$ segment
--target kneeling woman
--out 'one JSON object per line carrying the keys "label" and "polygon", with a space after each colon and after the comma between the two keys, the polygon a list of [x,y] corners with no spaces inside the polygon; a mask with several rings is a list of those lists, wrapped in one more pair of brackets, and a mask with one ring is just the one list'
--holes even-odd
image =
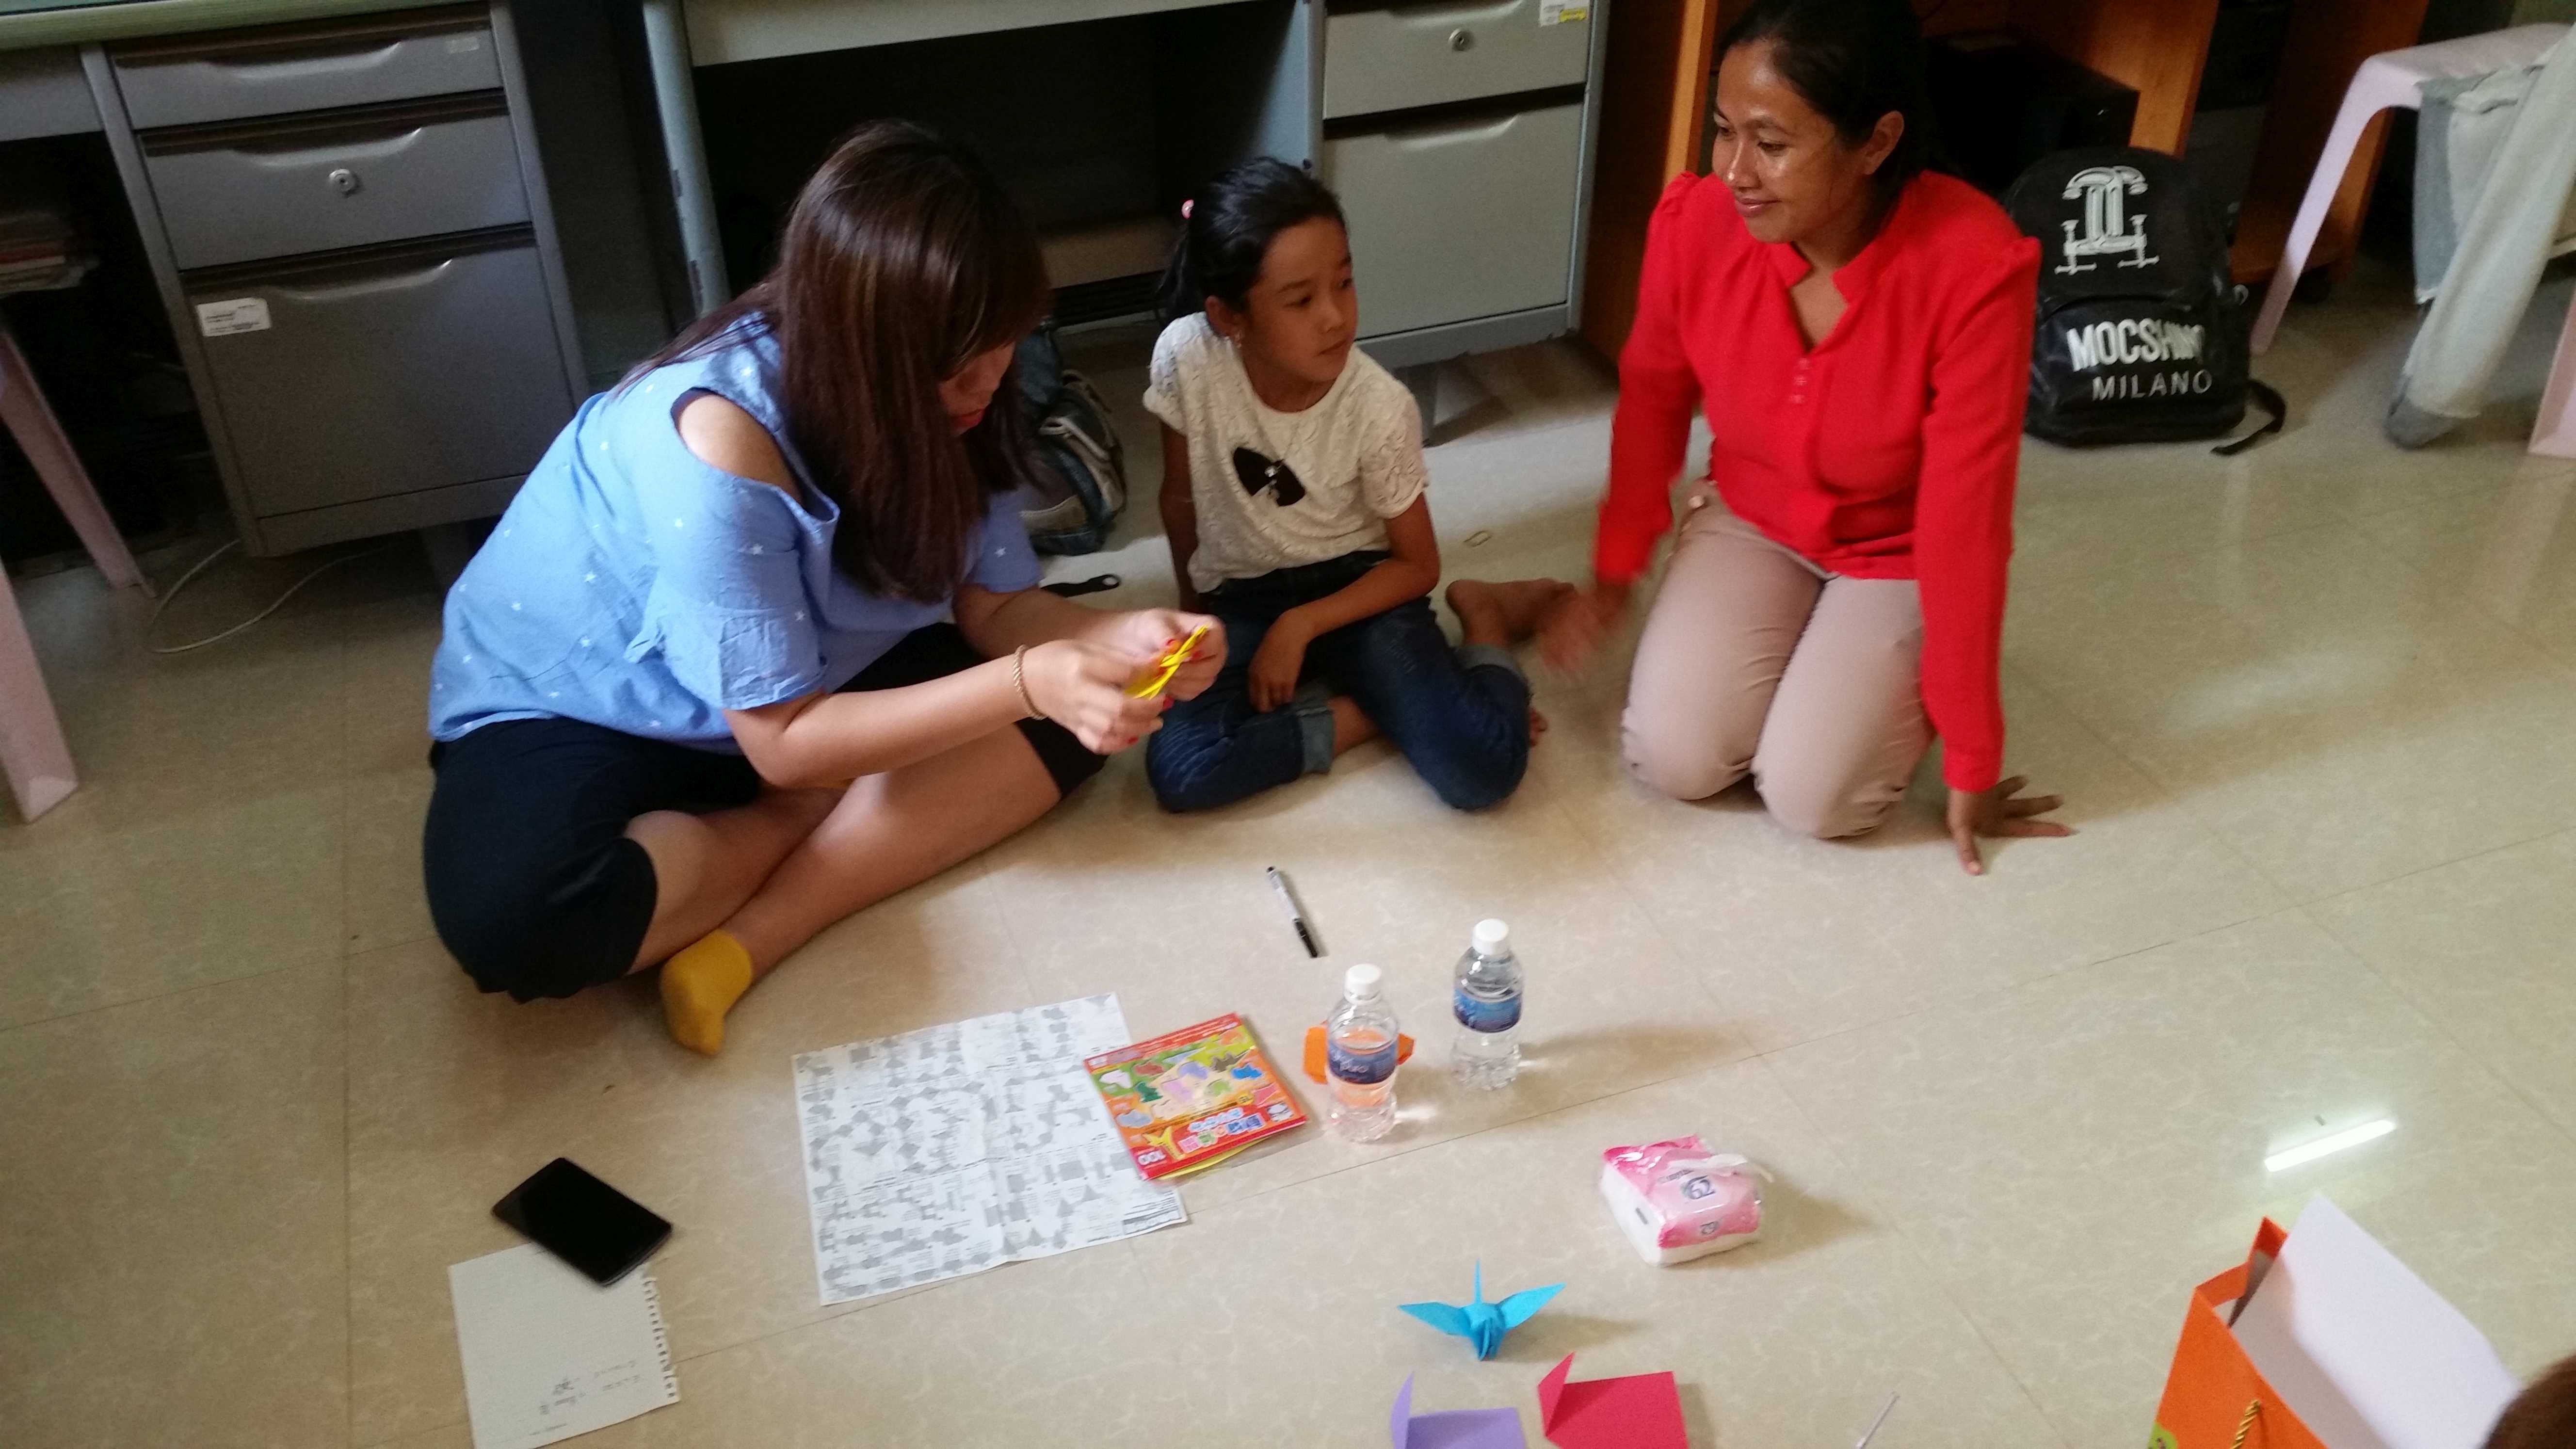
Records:
{"label": "kneeling woman", "polygon": [[1676,178],[1650,220],[1635,325],[1622,353],[1608,492],[1600,513],[1593,591],[1556,612],[1547,647],[1559,665],[1580,663],[1619,614],[1672,517],[1668,488],[1682,468],[1695,407],[1705,409],[1713,441],[1635,655],[1622,736],[1628,764],[1641,783],[1683,800],[1708,797],[1749,775],[1777,820],[1806,835],[1843,838],[1873,831],[1897,804],[1936,731],[1943,741],[1949,834],[1965,870],[1983,872],[1978,836],[2064,836],[2055,796],[2020,797],[2021,778],[2004,778],[1999,656],[2039,251],[1995,204],[1958,179],[1932,173],[1920,27],[1906,0],[1755,0],[1719,46],[1711,176]]}
{"label": "kneeling woman", "polygon": [[[1016,343],[1049,303],[1033,233],[971,155],[917,128],[885,123],[859,131],[826,162],[792,207],[775,271],[579,410],[449,595],[430,696],[436,784],[425,833],[426,886],[440,937],[484,990],[557,997],[664,962],[660,987],[672,1036],[701,1053],[720,1049],[726,1012],[754,980],[831,922],[956,864],[1035,821],[1102,762],[1156,729],[1164,701],[1129,699],[1123,686],[1202,617],[1171,612],[1097,613],[1045,593],[1011,498],[1025,431],[1002,388]],[[1215,638],[1167,691],[1184,698],[1206,688],[1226,650]]]}

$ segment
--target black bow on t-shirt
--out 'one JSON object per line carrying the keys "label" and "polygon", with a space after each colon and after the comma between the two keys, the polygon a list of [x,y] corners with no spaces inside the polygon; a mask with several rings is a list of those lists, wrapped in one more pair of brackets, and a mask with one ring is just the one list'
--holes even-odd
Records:
{"label": "black bow on t-shirt", "polygon": [[1283,507],[1294,506],[1305,497],[1305,487],[1285,461],[1270,459],[1248,448],[1238,447],[1232,452],[1232,463],[1239,480],[1250,494],[1257,496],[1266,488],[1272,489],[1274,505]]}

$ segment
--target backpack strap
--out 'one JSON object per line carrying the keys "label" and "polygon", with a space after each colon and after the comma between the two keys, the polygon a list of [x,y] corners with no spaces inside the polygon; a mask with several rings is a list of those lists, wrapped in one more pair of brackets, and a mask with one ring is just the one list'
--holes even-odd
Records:
{"label": "backpack strap", "polygon": [[1123,585],[1123,578],[1116,574],[1100,574],[1085,580],[1048,583],[1042,586],[1047,591],[1065,599],[1114,590]]}
{"label": "backpack strap", "polygon": [[1084,431],[1095,443],[1105,440],[1107,455],[1123,477],[1123,442],[1112,421],[1109,407],[1089,378],[1078,371],[1066,370],[1062,375],[1058,398],[1053,411],[1062,413],[1069,402],[1089,411],[1091,426]]}
{"label": "backpack strap", "polygon": [[[1115,432],[1107,434],[1110,441],[1104,443],[1100,434],[1085,426],[1082,420],[1063,410],[1049,414],[1040,424],[1038,431],[1041,437],[1056,441],[1080,458],[1096,475],[1095,485],[1106,495],[1114,485],[1111,476],[1119,470]],[[1114,501],[1107,505],[1112,514],[1118,510],[1119,503]]]}
{"label": "backpack strap", "polygon": [[1112,422],[1095,391],[1078,373],[1065,373],[1055,401],[1037,427],[1039,449],[1066,495],[1045,509],[1022,513],[1034,547],[1041,552],[1063,554],[1091,553],[1103,546],[1112,524],[1124,509],[1126,497],[1121,445]]}
{"label": "backpack strap", "polygon": [[2248,449],[2267,436],[2278,433],[2283,429],[2286,417],[2286,402],[2277,390],[2258,380],[2249,378],[2246,383],[2250,401],[2270,414],[2269,420],[2253,432],[2212,448],[2213,455],[2232,456]]}

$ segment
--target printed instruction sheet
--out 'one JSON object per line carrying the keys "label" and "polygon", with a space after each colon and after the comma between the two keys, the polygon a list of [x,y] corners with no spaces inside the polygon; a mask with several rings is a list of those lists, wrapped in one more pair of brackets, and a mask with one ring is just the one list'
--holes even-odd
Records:
{"label": "printed instruction sheet", "polygon": [[655,1285],[643,1266],[605,1289],[537,1245],[528,1244],[449,1266],[451,1291],[475,1449],[530,1449],[603,1428],[679,1400]]}
{"label": "printed instruction sheet", "polygon": [[982,1017],[800,1055],[794,1065],[821,1302],[831,1304],[1146,1233],[1186,1220],[1177,1192],[1146,1182],[1133,1166],[1082,1067],[1083,1058],[1133,1041],[1114,994]]}

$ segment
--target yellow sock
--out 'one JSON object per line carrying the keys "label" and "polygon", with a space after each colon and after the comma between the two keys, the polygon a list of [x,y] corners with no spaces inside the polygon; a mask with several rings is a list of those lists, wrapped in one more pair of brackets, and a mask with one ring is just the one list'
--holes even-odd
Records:
{"label": "yellow sock", "polygon": [[717,929],[673,956],[661,967],[660,986],[669,1034],[681,1045],[711,1057],[723,1046],[725,1016],[753,982],[753,966],[746,948],[731,934]]}

